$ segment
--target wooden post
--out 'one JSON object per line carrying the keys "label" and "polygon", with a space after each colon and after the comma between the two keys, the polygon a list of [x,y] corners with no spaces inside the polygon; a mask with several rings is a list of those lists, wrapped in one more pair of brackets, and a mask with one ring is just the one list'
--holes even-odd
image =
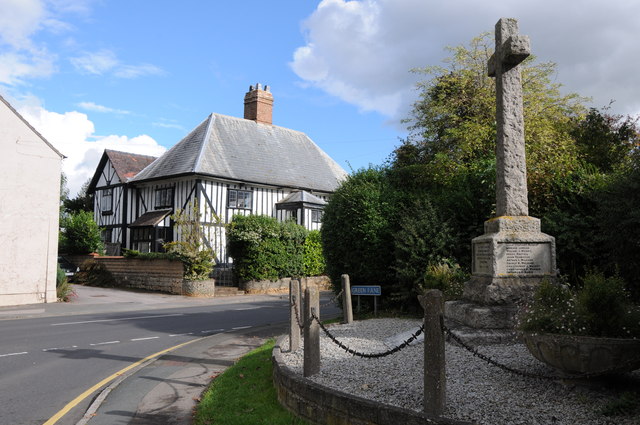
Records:
{"label": "wooden post", "polygon": [[351,299],[351,294],[350,279],[348,274],[343,274],[341,277],[343,293],[343,323],[347,324],[351,324],[353,321],[353,315]]}
{"label": "wooden post", "polygon": [[303,369],[303,376],[306,377],[317,374],[320,370],[320,328],[318,323],[312,318],[312,314],[319,318],[319,293],[318,288],[314,286],[310,286],[305,290],[304,315],[304,346]]}
{"label": "wooden post", "polygon": [[290,282],[290,351],[292,352],[298,350],[300,346],[301,333],[300,326],[298,321],[302,322],[302,318],[303,316],[301,308],[301,290],[300,281],[293,279]]}
{"label": "wooden post", "polygon": [[445,407],[446,386],[444,340],[444,335],[442,326],[443,322],[444,300],[443,294],[438,290],[433,289],[427,291],[424,296],[419,297],[420,302],[425,311],[424,322],[425,329],[424,350],[424,412],[436,416],[441,416]]}

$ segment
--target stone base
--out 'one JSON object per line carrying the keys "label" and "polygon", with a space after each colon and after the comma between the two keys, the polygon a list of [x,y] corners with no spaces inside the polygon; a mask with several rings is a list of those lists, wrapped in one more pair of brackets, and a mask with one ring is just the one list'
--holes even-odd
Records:
{"label": "stone base", "polygon": [[469,281],[465,282],[463,295],[463,299],[469,302],[487,306],[512,306],[525,301],[532,299],[534,293],[543,278],[541,277],[502,277],[472,276]]}
{"label": "stone base", "polygon": [[462,301],[450,301],[445,303],[445,307],[444,314],[446,318],[466,327],[477,329],[501,329],[508,330],[515,329],[517,308],[514,306],[488,306],[461,300]]}

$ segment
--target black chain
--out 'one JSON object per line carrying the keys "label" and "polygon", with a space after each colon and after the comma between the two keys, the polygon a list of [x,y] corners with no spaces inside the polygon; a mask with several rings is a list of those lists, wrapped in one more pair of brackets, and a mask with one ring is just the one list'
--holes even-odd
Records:
{"label": "black chain", "polygon": [[330,300],[326,303],[325,304],[321,304],[320,307],[321,308],[327,307],[331,305],[336,301],[337,301],[339,297],[343,294],[344,290],[343,288],[338,294],[337,294]]}
{"label": "black chain", "polygon": [[[505,365],[479,352],[476,348],[472,347],[467,343],[462,340],[459,336],[455,334],[443,324],[443,331],[452,339],[475,356],[483,360],[492,365],[511,373],[525,377],[543,380],[576,380],[593,378],[602,376],[615,371],[621,369],[619,365],[613,368],[597,372],[595,372],[557,376],[539,374],[518,370]],[[630,366],[635,361],[627,361],[623,366]]]}
{"label": "black chain", "polygon": [[494,366],[514,374],[526,377],[545,380],[555,380],[560,379],[559,377],[536,374],[518,370],[500,363],[493,359],[479,352],[476,348],[472,347],[465,342],[444,325],[442,325],[445,333],[452,339],[475,356]]}
{"label": "black chain", "polygon": [[379,358],[388,356],[396,353],[407,347],[412,342],[424,331],[424,325],[419,328],[414,334],[401,344],[385,352],[375,353],[363,353],[352,349],[342,343],[335,336],[334,337],[314,313],[311,317],[316,321],[328,337],[337,345],[352,355],[364,358]]}
{"label": "black chain", "polygon": [[295,314],[297,325],[298,325],[301,330],[302,328],[303,330],[304,326],[301,322],[299,315],[298,309],[295,296],[292,296],[292,300],[290,303],[290,307],[293,307]]}

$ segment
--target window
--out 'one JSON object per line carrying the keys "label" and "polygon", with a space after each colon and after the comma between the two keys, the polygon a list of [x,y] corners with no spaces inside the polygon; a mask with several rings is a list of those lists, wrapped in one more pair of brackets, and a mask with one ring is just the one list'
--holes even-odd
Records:
{"label": "window", "polygon": [[252,191],[229,189],[228,194],[228,208],[251,209],[252,205]]}
{"label": "window", "polygon": [[103,215],[111,214],[113,210],[113,188],[103,189],[101,192],[101,211]]}
{"label": "window", "polygon": [[323,212],[322,210],[314,209],[311,212],[311,214],[312,222],[316,223],[320,223],[322,220]]}
{"label": "window", "polygon": [[132,246],[134,250],[145,253],[151,252],[151,246],[153,230],[153,227],[137,227],[132,229]]}
{"label": "window", "polygon": [[155,208],[169,208],[173,207],[173,193],[174,187],[164,188],[156,189],[155,194]]}
{"label": "window", "polygon": [[105,244],[110,243],[112,242],[112,238],[113,230],[112,228],[103,228],[101,232],[101,241]]}

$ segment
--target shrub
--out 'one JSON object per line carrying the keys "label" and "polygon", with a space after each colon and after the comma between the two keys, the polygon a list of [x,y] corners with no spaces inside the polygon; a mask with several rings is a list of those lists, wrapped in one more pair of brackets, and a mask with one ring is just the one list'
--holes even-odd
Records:
{"label": "shrub", "polygon": [[317,276],[325,274],[325,270],[326,266],[322,251],[322,245],[320,231],[315,230],[309,232],[304,243],[304,272],[305,276]]}
{"label": "shrub", "polygon": [[176,257],[182,261],[184,268],[184,278],[188,280],[202,280],[207,279],[213,270],[214,266],[215,253],[210,247],[205,246],[205,231],[203,227],[201,219],[202,215],[197,201],[190,203],[186,209],[182,210],[177,210],[171,217],[179,231],[181,236],[181,240],[167,243],[163,246],[167,253]]}
{"label": "shrub", "polygon": [[60,242],[60,250],[68,254],[76,254],[80,255],[95,252],[103,252],[104,248],[101,240],[100,229],[94,220],[92,213],[85,211],[79,211],[62,219],[61,223]]}
{"label": "shrub", "polygon": [[177,254],[173,253],[161,252],[151,252],[143,253],[139,251],[135,250],[124,249],[123,256],[126,258],[145,260],[165,259],[173,261],[174,260],[180,260]]}
{"label": "shrub", "polygon": [[283,277],[298,276],[304,275],[304,244],[307,233],[306,229],[291,221],[281,223],[272,217],[257,215],[244,216],[235,215],[228,227],[227,237],[229,253],[234,261],[234,278],[240,282],[255,280],[276,280]]}
{"label": "shrub", "polygon": [[583,279],[583,287],[577,291],[573,291],[566,286],[552,283],[547,280],[543,281],[536,292],[533,302],[527,308],[521,318],[520,328],[525,331],[616,338],[640,338],[640,307],[632,304],[625,288],[624,282],[618,277],[605,277],[604,273],[591,271]]}
{"label": "shrub", "polygon": [[370,168],[360,170],[349,176],[331,197],[324,210],[321,235],[324,257],[326,261],[328,274],[337,293],[341,288],[340,276],[345,273],[350,275],[352,285],[377,283],[385,285],[393,281],[394,274],[389,265],[392,255],[393,239],[389,228],[386,211],[389,206],[385,193],[387,181],[385,177],[386,171],[380,168]]}
{"label": "shrub", "polygon": [[100,263],[94,260],[86,260],[81,265],[75,276],[75,281],[80,284],[84,285],[100,287],[112,287],[116,286],[116,281],[112,274]]}
{"label": "shrub", "polygon": [[448,226],[440,219],[437,212],[428,198],[423,197],[411,202],[405,203],[413,213],[401,215],[398,224],[399,228],[394,234],[394,269],[396,273],[396,281],[392,286],[392,298],[404,304],[417,304],[417,295],[421,293],[426,271],[430,264],[438,263],[440,259],[447,255],[447,249],[450,244],[451,240]]}
{"label": "shrub", "polygon": [[427,270],[424,274],[423,281],[421,288],[423,292],[429,289],[438,289],[443,292],[446,299],[458,299],[462,296],[464,283],[468,278],[468,274],[463,271],[459,265],[447,259],[445,259],[437,263],[433,263],[428,266]]}
{"label": "shrub", "polygon": [[57,267],[56,280],[56,291],[58,300],[65,302],[69,301],[71,297],[76,295],[71,285],[68,280],[64,270],[63,270],[58,263]]}

